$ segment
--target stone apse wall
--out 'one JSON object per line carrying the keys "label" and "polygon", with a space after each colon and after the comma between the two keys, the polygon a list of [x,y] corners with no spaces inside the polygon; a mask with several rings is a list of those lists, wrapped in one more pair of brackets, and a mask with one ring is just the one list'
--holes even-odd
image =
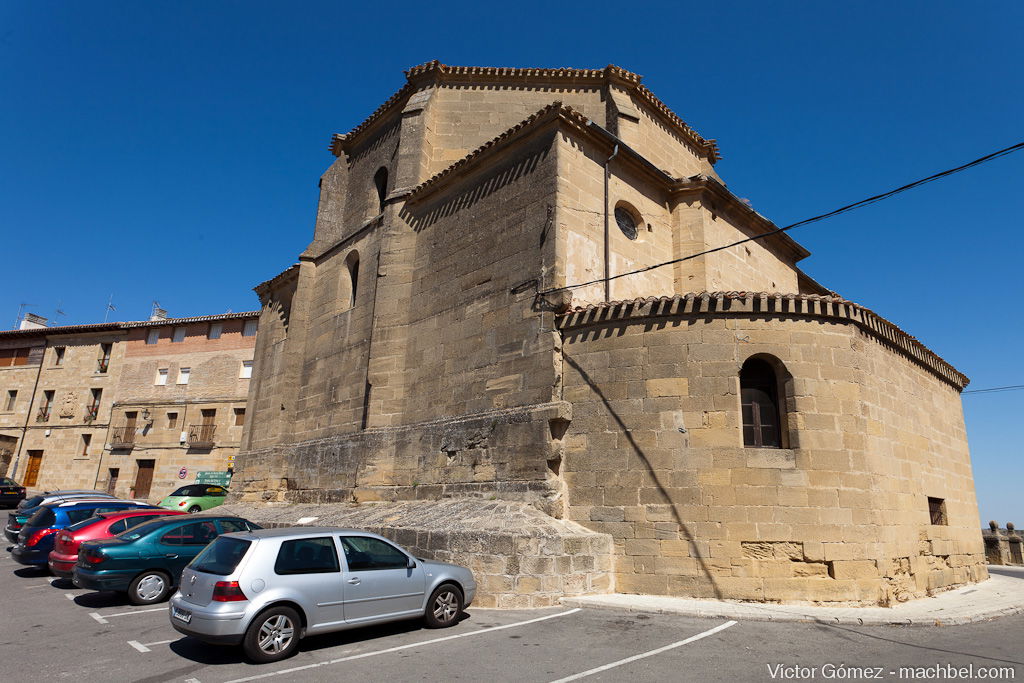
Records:
{"label": "stone apse wall", "polygon": [[[565,400],[573,405],[573,417],[565,437],[566,517],[615,538],[615,589],[626,592],[771,601],[808,601],[863,604],[890,604],[987,577],[959,393],[964,378],[878,316],[835,297],[732,294],[616,303],[582,310],[564,316]],[[756,355],[776,359],[784,369],[789,449],[743,448],[738,372],[746,359]],[[930,524],[928,497],[944,499],[949,525]]]}

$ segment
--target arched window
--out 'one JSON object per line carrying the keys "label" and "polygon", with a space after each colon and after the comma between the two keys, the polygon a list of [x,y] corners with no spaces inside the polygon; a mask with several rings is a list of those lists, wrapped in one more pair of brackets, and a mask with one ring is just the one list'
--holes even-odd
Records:
{"label": "arched window", "polygon": [[376,173],[374,177],[374,185],[376,190],[376,194],[378,213],[382,213],[384,209],[384,205],[387,194],[388,170],[382,166]]}
{"label": "arched window", "polygon": [[350,294],[348,303],[350,308],[355,305],[358,285],[359,265],[359,255],[357,251],[353,251],[345,258],[345,264],[349,277],[349,292]]}
{"label": "arched window", "polygon": [[744,363],[740,372],[741,400],[744,446],[759,448],[783,448],[785,441],[785,408],[780,399],[778,375],[772,364],[763,358],[751,357]]}

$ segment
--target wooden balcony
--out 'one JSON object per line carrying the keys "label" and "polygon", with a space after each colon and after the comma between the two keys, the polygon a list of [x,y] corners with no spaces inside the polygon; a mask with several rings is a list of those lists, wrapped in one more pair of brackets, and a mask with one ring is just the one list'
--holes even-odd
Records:
{"label": "wooden balcony", "polygon": [[196,425],[190,425],[188,431],[188,443],[190,448],[212,448],[214,445],[214,438],[216,425],[210,424],[200,424]]}
{"label": "wooden balcony", "polygon": [[134,446],[136,434],[136,429],[134,425],[122,425],[111,429],[111,437],[110,441],[112,449],[130,449]]}

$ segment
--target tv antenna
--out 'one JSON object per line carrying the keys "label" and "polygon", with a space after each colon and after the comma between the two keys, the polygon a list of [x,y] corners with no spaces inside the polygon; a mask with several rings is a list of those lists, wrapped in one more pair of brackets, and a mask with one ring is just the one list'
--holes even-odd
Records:
{"label": "tv antenna", "polygon": [[13,329],[18,329],[23,318],[24,311],[26,307],[37,305],[33,303],[21,302],[19,306],[18,316],[15,324]]}
{"label": "tv antenna", "polygon": [[105,312],[104,319],[104,323],[106,323],[108,319],[109,313],[118,309],[112,304],[113,294],[111,294],[108,300],[108,303]]}

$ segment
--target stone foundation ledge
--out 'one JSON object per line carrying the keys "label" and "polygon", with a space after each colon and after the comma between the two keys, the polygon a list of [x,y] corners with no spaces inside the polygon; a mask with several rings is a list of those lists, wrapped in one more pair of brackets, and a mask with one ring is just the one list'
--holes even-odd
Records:
{"label": "stone foundation ledge", "polygon": [[395,541],[422,558],[465,565],[472,570],[479,586],[474,605],[482,607],[513,608],[548,607],[569,596],[606,593],[611,589],[613,543],[610,535],[593,532],[573,522],[555,519],[525,503],[471,499],[451,499],[438,501],[414,501],[353,504],[270,504],[232,503],[217,508],[217,513],[238,515],[266,527],[311,526],[338,526],[370,531]]}
{"label": "stone foundation ledge", "polygon": [[644,613],[672,614],[710,618],[742,619],[750,621],[807,622],[826,624],[924,626],[943,626],[973,623],[1024,613],[1024,593],[1019,589],[1024,580],[1024,569],[1018,575],[1006,576],[993,574],[989,579],[981,583],[949,590],[932,597],[898,604],[891,607],[849,607],[773,604],[720,600],[682,598],[652,595],[616,594],[565,597],[562,602],[565,607],[582,607]]}

